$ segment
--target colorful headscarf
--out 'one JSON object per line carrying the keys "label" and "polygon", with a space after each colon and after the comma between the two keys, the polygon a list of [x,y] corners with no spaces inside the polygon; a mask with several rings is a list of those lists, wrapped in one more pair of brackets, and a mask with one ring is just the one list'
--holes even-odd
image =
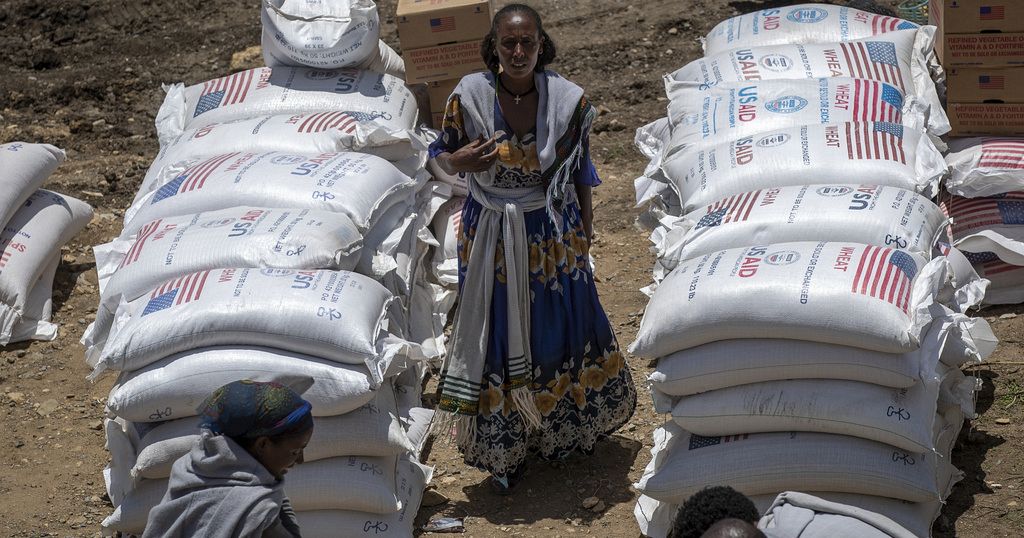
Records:
{"label": "colorful headscarf", "polygon": [[263,436],[271,437],[287,433],[304,431],[313,425],[310,403],[289,387],[276,382],[259,382],[248,380],[233,381],[217,389],[199,406],[200,426],[213,432],[234,438],[253,439]]}

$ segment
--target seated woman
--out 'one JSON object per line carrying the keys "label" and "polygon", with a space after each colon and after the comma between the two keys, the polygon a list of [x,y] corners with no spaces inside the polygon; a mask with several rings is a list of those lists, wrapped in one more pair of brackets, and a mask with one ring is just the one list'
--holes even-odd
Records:
{"label": "seated woman", "polygon": [[280,384],[243,380],[230,383],[216,390],[199,408],[202,432],[191,451],[173,464],[167,492],[159,505],[151,510],[144,537],[300,537],[299,528],[283,490],[283,478],[288,469],[303,461],[303,451],[313,432],[311,405],[292,389]]}

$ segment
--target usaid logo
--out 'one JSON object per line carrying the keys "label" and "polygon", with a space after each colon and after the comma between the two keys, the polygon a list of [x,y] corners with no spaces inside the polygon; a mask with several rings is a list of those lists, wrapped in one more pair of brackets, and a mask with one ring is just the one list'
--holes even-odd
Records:
{"label": "usaid logo", "polygon": [[769,254],[765,259],[765,263],[778,266],[792,264],[800,259],[799,253],[792,251],[780,251]]}
{"label": "usaid logo", "polygon": [[788,71],[794,66],[794,62],[787,56],[780,54],[770,54],[762,58],[760,62],[761,66],[771,71],[778,72]]}
{"label": "usaid logo", "polygon": [[843,196],[852,192],[853,192],[853,188],[845,186],[826,186],[818,188],[815,192],[819,195],[826,197],[834,197]]}
{"label": "usaid logo", "polygon": [[783,133],[778,133],[776,134],[768,135],[763,137],[757,141],[756,145],[763,148],[780,146],[786,143],[791,139],[790,135]]}
{"label": "usaid logo", "polygon": [[270,163],[277,165],[293,165],[305,161],[307,157],[295,155],[286,155],[277,156],[271,159]]}
{"label": "usaid logo", "polygon": [[821,8],[800,8],[792,10],[787,16],[787,19],[793,22],[800,23],[817,23],[826,19],[828,15],[827,11]]}
{"label": "usaid logo", "polygon": [[283,277],[292,275],[294,272],[293,270],[283,269],[268,268],[260,269],[260,273],[265,276],[272,277]]}
{"label": "usaid logo", "polygon": [[200,225],[203,228],[218,228],[230,225],[237,219],[233,218],[223,218],[225,219],[220,219],[209,221]]}
{"label": "usaid logo", "polygon": [[798,96],[786,96],[766,103],[766,109],[771,112],[786,114],[794,113],[801,110],[807,106],[808,102],[806,99]]}
{"label": "usaid logo", "polygon": [[309,70],[305,75],[307,79],[312,80],[331,80],[335,78],[339,75],[339,72],[334,70],[317,70]]}

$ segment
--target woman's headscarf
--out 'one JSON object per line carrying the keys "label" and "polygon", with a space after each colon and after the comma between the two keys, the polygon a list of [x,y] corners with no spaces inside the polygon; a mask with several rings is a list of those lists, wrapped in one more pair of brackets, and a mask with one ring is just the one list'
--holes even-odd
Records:
{"label": "woman's headscarf", "polygon": [[225,385],[215,390],[198,409],[201,421],[200,425],[214,433],[228,436],[232,438],[253,439],[263,436],[271,437],[288,433],[304,431],[312,426],[311,404],[290,387],[274,382],[259,382],[248,380],[240,380]]}

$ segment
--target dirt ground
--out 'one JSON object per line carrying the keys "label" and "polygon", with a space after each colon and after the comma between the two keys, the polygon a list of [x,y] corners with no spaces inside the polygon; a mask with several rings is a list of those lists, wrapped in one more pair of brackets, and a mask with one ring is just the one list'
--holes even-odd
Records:
{"label": "dirt ground", "polygon": [[[0,10],[0,141],[48,142],[68,150],[68,159],[46,186],[86,200],[97,208],[94,222],[64,249],[55,287],[55,317],[62,329],[56,342],[11,345],[0,353],[0,536],[98,536],[100,522],[112,509],[104,493],[101,471],[108,460],[100,421],[112,378],[90,385],[79,337],[94,316],[98,297],[91,245],[106,242],[118,233],[122,216],[158,147],[153,121],[163,96],[160,84],[181,81],[191,84],[230,73],[234,54],[259,44],[260,29],[257,0],[188,0],[136,2],[125,0],[4,0]],[[595,126],[592,153],[605,184],[596,191],[597,262],[602,300],[624,346],[634,338],[646,300],[638,289],[648,283],[652,259],[645,234],[635,227],[632,182],[645,163],[631,145],[635,128],[666,113],[660,76],[699,56],[698,38],[723,18],[779,2],[708,0],[623,2],[612,0],[534,0],[560,50],[554,68],[585,87],[592,101],[605,111]],[[434,488],[448,500],[420,510],[417,525],[439,515],[465,518],[469,536],[637,536],[632,510],[636,494],[631,486],[650,458],[651,432],[662,419],[653,413],[644,385],[652,365],[632,357],[629,362],[641,391],[640,405],[631,423],[599,446],[594,456],[557,465],[535,464],[513,497],[497,497],[490,492],[484,474],[466,467],[451,447],[436,443],[427,462],[436,466]],[[1002,342],[987,366],[969,370],[985,382],[977,403],[981,415],[961,437],[952,459],[965,473],[935,526],[935,536],[1020,536],[1024,527],[1024,457],[1024,320],[1019,307],[983,310]],[[393,17],[396,0],[379,1],[386,41],[397,47]],[[583,508],[581,502],[594,495],[606,506],[600,513]]]}

